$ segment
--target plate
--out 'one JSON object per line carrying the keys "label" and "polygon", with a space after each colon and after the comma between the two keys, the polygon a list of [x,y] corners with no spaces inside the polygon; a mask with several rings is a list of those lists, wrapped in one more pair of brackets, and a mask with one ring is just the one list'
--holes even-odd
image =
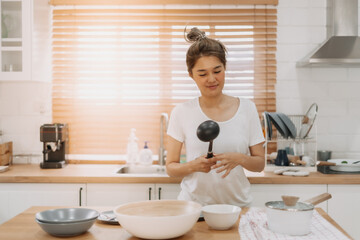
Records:
{"label": "plate", "polygon": [[[360,172],[360,163],[354,164],[352,163],[360,160],[360,159],[331,159],[327,161],[338,164],[335,166],[329,166],[330,169],[335,171],[348,172]],[[343,162],[347,162],[348,163],[343,163]]]}
{"label": "plate", "polygon": [[101,213],[97,219],[100,221],[108,224],[119,225],[119,222],[117,221],[115,213],[111,210],[109,211],[105,211]]}
{"label": "plate", "polygon": [[294,139],[296,138],[297,134],[296,128],[294,124],[288,116],[283,113],[278,112],[277,114],[287,128],[289,132],[290,137]]}
{"label": "plate", "polygon": [[284,138],[288,138],[289,136],[289,132],[287,128],[277,114],[278,113],[272,112],[268,112],[269,116],[272,122],[278,131]]}

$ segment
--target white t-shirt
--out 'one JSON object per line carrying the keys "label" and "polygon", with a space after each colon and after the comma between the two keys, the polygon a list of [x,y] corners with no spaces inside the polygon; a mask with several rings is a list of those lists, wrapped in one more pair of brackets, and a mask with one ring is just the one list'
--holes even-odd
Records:
{"label": "white t-shirt", "polygon": [[[236,166],[226,178],[221,177],[224,173],[216,173],[215,169],[208,173],[198,172],[193,173],[184,177],[181,184],[181,191],[178,197],[181,200],[190,200],[198,202],[203,205],[224,203],[222,204],[231,204],[239,206],[246,206],[252,201],[252,197],[250,193],[250,184],[241,166]],[[255,104],[251,101],[246,99],[240,99],[240,105],[235,115],[229,120],[222,122],[217,122],[220,128],[220,132],[218,136],[213,142],[213,152],[217,154],[229,152],[237,152],[249,155],[249,147],[265,141],[262,131],[261,126]],[[187,162],[191,161],[202,155],[206,155],[208,149],[209,143],[199,140],[196,133],[198,126],[203,122],[209,119],[202,110],[199,104],[199,97],[187,102],[177,105],[172,111],[170,118],[167,134],[177,140],[185,144]]]}

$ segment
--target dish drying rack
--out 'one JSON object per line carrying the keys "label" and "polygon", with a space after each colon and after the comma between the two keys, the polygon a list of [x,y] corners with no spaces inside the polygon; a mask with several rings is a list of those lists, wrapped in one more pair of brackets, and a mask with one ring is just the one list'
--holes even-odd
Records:
{"label": "dish drying rack", "polygon": [[[294,124],[296,129],[297,134],[295,139],[291,138],[285,138],[277,131],[275,127],[271,124],[272,128],[272,137],[269,136],[267,119],[264,113],[262,115],[264,125],[265,137],[265,167],[264,171],[268,172],[272,172],[277,169],[284,168],[284,167],[288,168],[290,167],[299,168],[303,171],[316,172],[317,170],[316,166],[317,156],[317,131],[316,120],[314,123],[308,135],[304,138],[300,138],[299,135],[302,124],[302,121],[305,115],[287,115]],[[268,145],[273,143],[276,144],[276,152],[280,149],[288,149],[292,154],[291,150],[293,151],[293,155],[300,156],[300,160],[304,156],[308,156],[314,160],[310,166],[303,166],[299,165],[291,166],[277,166],[274,164],[268,163],[269,146]]]}

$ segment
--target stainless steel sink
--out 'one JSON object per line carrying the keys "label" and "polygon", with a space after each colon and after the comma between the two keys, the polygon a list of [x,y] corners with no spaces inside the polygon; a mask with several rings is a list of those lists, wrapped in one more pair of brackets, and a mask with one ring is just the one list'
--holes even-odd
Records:
{"label": "stainless steel sink", "polygon": [[165,166],[154,165],[146,166],[140,166],[136,165],[132,166],[124,165],[124,166],[119,169],[118,169],[116,173],[121,174],[154,174],[167,175],[165,168]]}

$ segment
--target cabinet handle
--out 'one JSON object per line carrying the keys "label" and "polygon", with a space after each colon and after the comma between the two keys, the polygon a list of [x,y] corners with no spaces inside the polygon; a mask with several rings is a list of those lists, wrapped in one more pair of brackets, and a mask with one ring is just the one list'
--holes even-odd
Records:
{"label": "cabinet handle", "polygon": [[82,206],[82,192],[83,188],[81,187],[80,186],[79,193],[79,206]]}
{"label": "cabinet handle", "polygon": [[151,193],[152,189],[153,188],[149,187],[149,192],[148,190],[149,194],[149,200],[151,200]]}
{"label": "cabinet handle", "polygon": [[162,188],[160,187],[159,186],[158,193],[158,199],[161,200],[161,192]]}

